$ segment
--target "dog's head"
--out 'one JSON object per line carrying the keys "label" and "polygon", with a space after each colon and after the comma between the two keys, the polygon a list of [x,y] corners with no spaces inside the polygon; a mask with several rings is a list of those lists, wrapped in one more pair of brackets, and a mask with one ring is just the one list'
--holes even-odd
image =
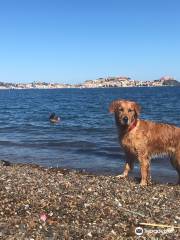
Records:
{"label": "dog's head", "polygon": [[112,102],[109,108],[109,110],[110,112],[115,114],[115,118],[117,126],[124,128],[127,128],[132,125],[132,124],[138,117],[140,113],[140,107],[136,102],[124,100],[116,100]]}

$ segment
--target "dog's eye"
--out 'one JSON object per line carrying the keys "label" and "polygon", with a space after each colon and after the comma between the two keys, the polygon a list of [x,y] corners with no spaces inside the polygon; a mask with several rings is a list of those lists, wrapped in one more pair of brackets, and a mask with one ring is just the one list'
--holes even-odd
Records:
{"label": "dog's eye", "polygon": [[128,112],[132,112],[133,110],[132,109],[128,109]]}
{"label": "dog's eye", "polygon": [[123,108],[119,108],[119,111],[122,112],[123,112]]}

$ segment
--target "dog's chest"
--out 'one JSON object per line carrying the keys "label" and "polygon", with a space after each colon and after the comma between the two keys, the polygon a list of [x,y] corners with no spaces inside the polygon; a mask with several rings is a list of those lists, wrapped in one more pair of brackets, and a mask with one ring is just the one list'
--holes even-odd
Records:
{"label": "dog's chest", "polygon": [[132,138],[132,136],[131,138],[128,134],[126,137],[125,135],[122,139],[121,137],[120,140],[121,145],[125,151],[132,152],[130,153],[136,154],[137,150],[136,149],[136,145]]}

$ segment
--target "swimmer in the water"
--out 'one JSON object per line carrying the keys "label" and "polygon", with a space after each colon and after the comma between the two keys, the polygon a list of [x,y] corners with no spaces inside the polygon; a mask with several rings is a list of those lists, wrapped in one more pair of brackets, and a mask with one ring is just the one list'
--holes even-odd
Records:
{"label": "swimmer in the water", "polygon": [[60,117],[56,116],[56,114],[54,113],[52,113],[49,118],[49,121],[52,123],[58,123],[60,121]]}

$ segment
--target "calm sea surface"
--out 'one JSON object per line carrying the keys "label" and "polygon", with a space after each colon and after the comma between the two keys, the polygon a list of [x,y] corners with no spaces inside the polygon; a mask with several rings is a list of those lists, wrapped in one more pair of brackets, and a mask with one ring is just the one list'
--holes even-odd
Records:
{"label": "calm sea surface", "polygon": [[[28,162],[50,167],[56,167],[86,169],[91,172],[99,173],[114,174],[121,172],[124,164],[124,154],[118,144],[118,138],[113,116],[108,113],[108,107],[111,101],[118,98],[122,98],[134,100],[140,103],[142,107],[141,118],[164,122],[169,122],[180,127],[180,88],[176,87],[160,87],[158,88],[125,88],[103,89],[71,89],[49,90],[0,90],[0,158],[14,162]],[[171,166],[168,159],[154,159],[152,162],[152,171],[156,179],[168,178],[173,183],[176,179],[176,173]],[[51,124],[48,120],[50,112],[54,112],[62,118],[60,124]],[[138,165],[135,166],[135,175],[138,174]]]}

